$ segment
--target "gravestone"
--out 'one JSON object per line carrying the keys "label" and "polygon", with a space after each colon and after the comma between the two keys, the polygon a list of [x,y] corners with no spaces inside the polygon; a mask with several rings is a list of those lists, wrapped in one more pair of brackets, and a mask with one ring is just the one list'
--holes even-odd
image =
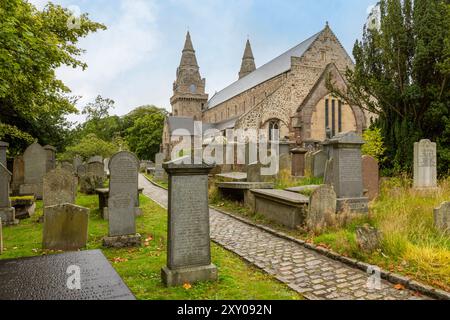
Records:
{"label": "gravestone", "polygon": [[42,188],[43,178],[47,170],[47,152],[39,144],[35,142],[26,149],[23,156],[24,164],[24,184],[20,186],[20,194],[23,195],[35,194],[38,199],[42,199]]}
{"label": "gravestone", "polygon": [[307,228],[312,231],[319,231],[326,227],[327,227],[328,223],[333,221],[334,217],[336,214],[336,194],[331,186],[327,185],[322,185],[313,191],[310,197],[309,204],[309,208],[306,221]]}
{"label": "gravestone", "polygon": [[200,281],[217,280],[217,268],[211,262],[209,214],[208,199],[208,175],[214,166],[206,164],[181,164],[177,159],[163,165],[169,176],[168,233],[167,266],[163,267],[161,273],[163,282],[167,286],[179,286],[185,283],[192,283]]}
{"label": "gravestone", "polygon": [[259,162],[255,162],[247,165],[247,182],[262,182],[261,171],[261,165]]}
{"label": "gravestone", "polygon": [[45,208],[43,234],[43,249],[70,251],[78,250],[86,246],[88,235],[88,231],[89,209],[71,204],[67,203],[51,206]]}
{"label": "gravestone", "polygon": [[106,174],[104,170],[104,166],[103,162],[99,162],[96,161],[92,162],[88,162],[87,167],[87,172],[91,173],[96,176],[102,179],[104,179],[106,178]]}
{"label": "gravestone", "polygon": [[7,149],[9,145],[7,142],[0,141],[0,163],[3,163],[6,168],[7,166],[7,159],[6,157]]}
{"label": "gravestone", "polygon": [[321,150],[314,152],[312,155],[313,173],[313,177],[319,178],[323,178],[325,170],[326,162],[328,159],[327,154],[322,150]]}
{"label": "gravestone", "polygon": [[279,172],[288,172],[290,176],[292,172],[292,166],[291,168],[292,163],[292,159],[290,154],[288,153],[284,153],[279,155]]}
{"label": "gravestone", "polygon": [[0,216],[0,256],[3,252],[3,242],[2,227],[2,220]]}
{"label": "gravestone", "polygon": [[83,164],[79,165],[76,169],[77,175],[80,177],[82,177],[86,175],[87,173],[87,166],[86,164]]}
{"label": "gravestone", "polygon": [[83,158],[82,160],[81,156],[77,155],[73,158],[72,165],[74,169],[76,173],[78,168],[78,167],[83,164]]}
{"label": "gravestone", "polygon": [[18,221],[15,217],[15,208],[11,207],[11,203],[9,197],[9,186],[11,179],[12,173],[8,170],[4,164],[0,162],[0,217],[4,225],[13,225],[18,223]]}
{"label": "gravestone", "polygon": [[437,229],[442,231],[450,235],[450,202],[443,202],[440,207],[434,209],[434,224]]}
{"label": "gravestone", "polygon": [[292,156],[292,176],[297,177],[303,177],[305,174],[305,155],[307,152],[307,150],[303,148],[296,148],[291,150]]}
{"label": "gravestone", "polygon": [[305,155],[305,177],[311,177],[313,173],[313,156],[312,158],[313,151],[308,151]]}
{"label": "gravestone", "polygon": [[433,188],[437,187],[436,148],[436,143],[434,143],[429,140],[422,140],[414,144],[414,188],[422,189]]}
{"label": "gravestone", "polygon": [[155,171],[154,178],[157,180],[163,181],[167,180],[167,175],[163,168],[164,156],[164,154],[162,153],[157,153],[155,156]]}
{"label": "gravestone", "polygon": [[324,173],[324,184],[331,185],[332,185],[334,180],[333,173],[334,173],[333,169],[333,165],[334,161],[332,157],[326,161]]}
{"label": "gravestone", "polygon": [[24,162],[23,157],[24,156],[20,155],[14,158],[13,166],[12,181],[12,191],[13,195],[18,195],[20,190],[20,186],[25,183],[24,182]]}
{"label": "gravestone", "polygon": [[46,210],[46,207],[51,206],[68,203],[72,204],[75,203],[76,194],[77,190],[77,184],[76,177],[70,172],[62,168],[58,168],[51,171],[44,176],[43,189],[43,195],[44,215]]}
{"label": "gravestone", "polygon": [[332,184],[337,196],[337,211],[340,212],[347,208],[351,212],[368,213],[368,198],[363,196],[362,166],[361,147],[364,143],[361,137],[352,132],[338,134],[328,141],[332,150],[332,156],[333,160],[332,169]]}
{"label": "gravestone", "polygon": [[378,161],[374,157],[365,155],[362,158],[362,167],[363,185],[365,190],[367,190],[367,196],[370,201],[378,197],[379,193],[379,168]]}
{"label": "gravestone", "polygon": [[108,213],[109,225],[109,236],[103,239],[104,246],[111,247],[120,247],[139,246],[141,243],[141,236],[136,231],[135,216],[136,200],[138,197],[138,181],[139,161],[135,155],[126,151],[121,151],[112,156],[109,162],[110,179],[109,184]]}
{"label": "gravestone", "polygon": [[[0,300],[12,300],[16,301],[29,300],[136,300],[129,289],[100,250],[87,250],[78,252],[71,252],[33,257],[0,260]],[[69,278],[74,275],[74,266],[80,269],[80,290],[68,286]]]}
{"label": "gravestone", "polygon": [[91,163],[98,162],[103,163],[103,157],[101,156],[97,156],[99,155],[91,157],[90,157],[87,162],[88,164]]}
{"label": "gravestone", "polygon": [[356,241],[359,247],[362,251],[370,253],[374,251],[379,248],[382,240],[382,233],[377,229],[366,224],[363,226],[358,226],[356,229]]}
{"label": "gravestone", "polygon": [[42,148],[46,151],[47,158],[46,163],[46,172],[48,172],[56,168],[56,148],[52,147],[54,146],[47,145]]}
{"label": "gravestone", "polygon": [[67,163],[66,161],[61,163],[61,168],[73,174],[74,172],[74,168],[72,164],[68,162]]}

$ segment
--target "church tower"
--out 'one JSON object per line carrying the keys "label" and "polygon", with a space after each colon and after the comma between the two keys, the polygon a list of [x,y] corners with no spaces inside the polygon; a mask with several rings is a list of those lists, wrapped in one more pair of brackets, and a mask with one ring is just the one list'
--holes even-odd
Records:
{"label": "church tower", "polygon": [[176,79],[173,85],[173,95],[170,101],[172,106],[172,115],[176,117],[193,117],[195,120],[202,121],[202,111],[207,106],[208,96],[205,92],[205,79],[202,79],[200,75],[199,68],[189,32],[188,31],[186,38],[180,64],[177,70]]}
{"label": "church tower", "polygon": [[244,54],[242,60],[241,68],[239,74],[239,79],[243,78],[244,77],[255,70],[256,70],[256,67],[254,58],[249,40],[247,40],[245,49]]}

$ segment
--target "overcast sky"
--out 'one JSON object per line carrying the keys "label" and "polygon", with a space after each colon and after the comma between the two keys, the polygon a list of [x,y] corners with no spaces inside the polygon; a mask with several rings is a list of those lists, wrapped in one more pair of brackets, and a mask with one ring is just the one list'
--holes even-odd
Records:
{"label": "overcast sky", "polygon": [[[88,52],[81,58],[89,65],[87,71],[65,68],[58,69],[58,76],[72,89],[72,93],[83,97],[78,105],[79,109],[98,95],[116,100],[116,107],[112,113],[123,115],[140,105],[153,104],[170,110],[170,100],[176,69],[179,63],[186,32],[190,30],[202,77],[206,78],[207,92],[212,95],[237,79],[246,39],[250,38],[257,67],[269,61],[322,29],[327,21],[350,55],[356,39],[360,38],[369,7],[377,0],[54,0],[53,2],[71,8],[75,11],[87,12],[92,20],[105,23],[109,30],[95,33],[82,40],[79,45]],[[28,0],[41,9],[48,0]],[[69,117],[74,121],[84,119],[80,115]]]}

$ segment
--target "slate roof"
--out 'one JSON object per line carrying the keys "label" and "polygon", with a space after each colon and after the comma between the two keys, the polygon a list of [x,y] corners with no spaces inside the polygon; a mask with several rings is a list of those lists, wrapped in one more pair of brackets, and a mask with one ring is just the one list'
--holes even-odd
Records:
{"label": "slate roof", "polygon": [[285,72],[289,71],[291,67],[291,57],[301,57],[318,37],[323,32],[321,31],[289,50],[254,71],[246,76],[233,83],[224,89],[216,93],[208,102],[208,108],[210,109],[230,99],[235,96],[260,84]]}

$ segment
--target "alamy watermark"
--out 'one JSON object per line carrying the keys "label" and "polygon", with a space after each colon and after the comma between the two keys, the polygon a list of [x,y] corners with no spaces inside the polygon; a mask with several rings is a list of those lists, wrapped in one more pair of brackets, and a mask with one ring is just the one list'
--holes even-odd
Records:
{"label": "alamy watermark", "polygon": [[67,279],[66,285],[69,290],[81,290],[81,270],[79,266],[75,265],[71,265],[67,268],[66,273],[69,275]]}
{"label": "alamy watermark", "polygon": [[380,290],[382,289],[381,284],[381,270],[379,267],[375,266],[369,266],[367,270],[367,272],[370,276],[368,277],[367,284],[367,288],[371,290]]}

